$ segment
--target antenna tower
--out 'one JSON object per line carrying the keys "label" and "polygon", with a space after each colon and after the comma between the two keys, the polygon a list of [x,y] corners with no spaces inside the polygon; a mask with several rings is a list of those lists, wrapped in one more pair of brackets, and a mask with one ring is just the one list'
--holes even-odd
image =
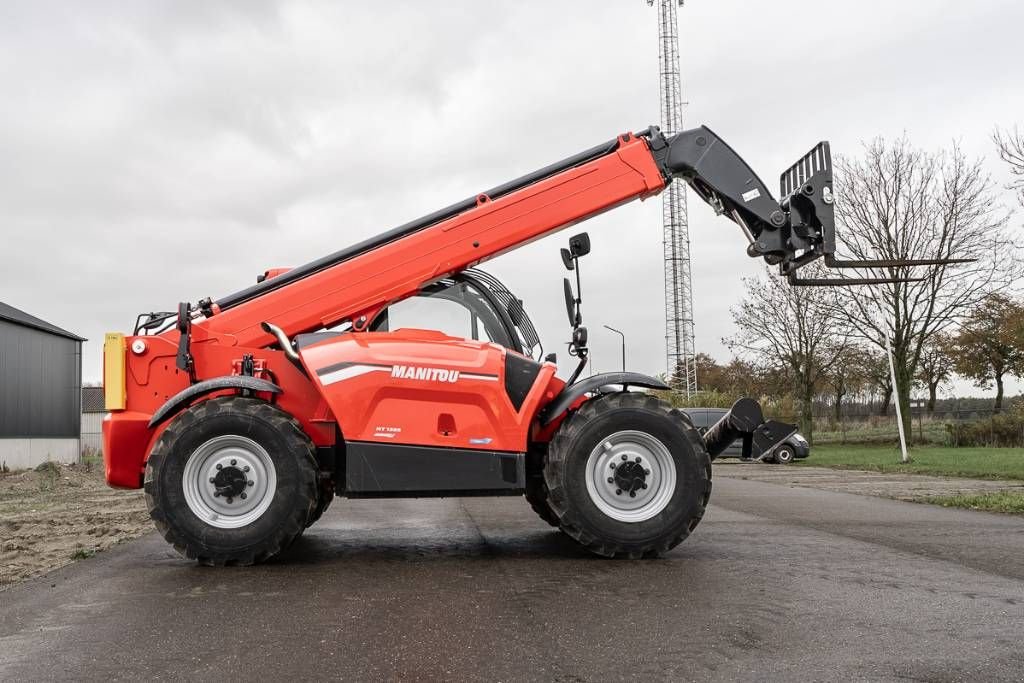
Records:
{"label": "antenna tower", "polygon": [[[663,193],[663,231],[666,346],[667,371],[675,386],[688,397],[697,391],[697,382],[695,360],[690,248],[685,183],[672,182]],[[667,136],[682,130],[682,113],[683,103],[681,95],[678,36],[677,7],[684,5],[682,0],[647,0],[649,5],[657,5],[659,49],[659,69],[661,128]]]}

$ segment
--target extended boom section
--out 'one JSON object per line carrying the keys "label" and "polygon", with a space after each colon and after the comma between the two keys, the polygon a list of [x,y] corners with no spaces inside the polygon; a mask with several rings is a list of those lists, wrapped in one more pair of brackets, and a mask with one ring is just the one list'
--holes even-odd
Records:
{"label": "extended boom section", "polygon": [[216,314],[202,323],[210,335],[230,335],[242,345],[273,343],[260,326],[269,318],[289,335],[317,330],[349,319],[357,330],[365,327],[375,314],[391,303],[411,295],[429,283],[478,264],[565,227],[632,200],[654,195],[663,190],[666,180],[650,154],[647,141],[627,133],[610,142],[452,206],[367,241],[219,300],[211,310]]}

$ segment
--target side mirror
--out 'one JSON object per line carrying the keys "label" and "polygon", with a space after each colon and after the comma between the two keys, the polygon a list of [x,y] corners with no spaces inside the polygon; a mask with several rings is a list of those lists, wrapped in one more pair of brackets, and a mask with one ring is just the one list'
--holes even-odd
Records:
{"label": "side mirror", "polygon": [[571,271],[575,270],[575,265],[573,261],[573,256],[569,249],[565,248],[561,248],[560,252],[561,258],[566,270]]}
{"label": "side mirror", "polygon": [[588,233],[584,232],[570,238],[570,247],[569,249],[572,256],[577,257],[581,257],[590,253],[591,249],[591,243]]}

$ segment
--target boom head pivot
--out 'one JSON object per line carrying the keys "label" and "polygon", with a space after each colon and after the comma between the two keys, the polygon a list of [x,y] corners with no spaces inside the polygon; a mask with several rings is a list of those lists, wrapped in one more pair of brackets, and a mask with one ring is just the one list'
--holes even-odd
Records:
{"label": "boom head pivot", "polygon": [[836,235],[832,163],[829,142],[821,142],[780,175],[780,200],[776,201],[764,183],[737,153],[708,128],[703,126],[665,138],[655,127],[647,130],[653,152],[667,178],[681,178],[690,185],[700,198],[741,227],[748,240],[747,255],[764,258],[767,263],[779,266],[780,274],[795,286],[846,286],[918,281],[917,277],[814,278],[804,279],[797,276],[797,269],[823,257],[828,267],[868,269],[941,265],[966,262],[970,259],[888,259],[853,261],[835,259]]}

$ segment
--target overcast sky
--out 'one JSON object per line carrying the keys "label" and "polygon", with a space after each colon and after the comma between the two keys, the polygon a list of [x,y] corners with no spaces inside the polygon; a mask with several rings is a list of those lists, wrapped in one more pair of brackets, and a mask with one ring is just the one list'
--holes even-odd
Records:
{"label": "overcast sky", "polygon": [[[100,380],[103,332],[130,329],[137,313],[240,290],[267,268],[300,264],[658,119],[656,10],[641,0],[406,2],[32,2],[0,3],[0,300],[87,337],[83,367],[86,381]],[[820,139],[832,140],[833,153],[858,154],[862,139],[906,134],[918,145],[934,149],[958,140],[971,156],[985,156],[996,181],[1007,181],[988,138],[995,125],[1024,124],[1024,56],[1021,51],[1024,4],[1017,0],[807,1],[692,0],[679,12],[686,123],[710,125],[769,182]],[[598,370],[617,369],[618,338],[600,327],[606,322],[627,332],[631,369],[656,373],[664,370],[660,198],[620,208],[586,224],[594,246],[584,265],[584,308]],[[721,338],[732,332],[728,309],[744,295],[739,278],[759,272],[738,229],[689,196],[697,348],[725,360]],[[549,349],[563,352],[568,333],[562,308],[558,248],[570,233],[561,233],[499,258],[486,265],[524,299]]]}

